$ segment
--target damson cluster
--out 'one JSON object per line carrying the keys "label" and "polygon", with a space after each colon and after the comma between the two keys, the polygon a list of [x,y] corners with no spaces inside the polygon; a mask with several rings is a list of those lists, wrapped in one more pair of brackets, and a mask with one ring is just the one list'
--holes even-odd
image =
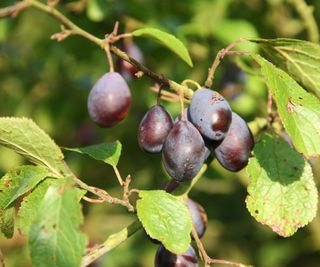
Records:
{"label": "damson cluster", "polygon": [[245,121],[238,115],[232,111],[227,101],[218,93],[205,87],[197,90],[194,94],[188,109],[185,109],[185,116],[179,116],[174,123],[170,114],[160,105],[153,106],[144,116],[139,126],[138,133],[138,141],[140,146],[144,151],[152,153],[160,153],[162,150],[162,158],[165,168],[171,177],[180,182],[193,179],[197,174],[203,164],[211,154],[216,157],[222,166],[231,171],[238,171],[245,167],[254,144],[252,135]]}
{"label": "damson cluster", "polygon": [[[252,135],[245,121],[238,114],[232,112],[228,102],[218,93],[205,87],[197,90],[194,94],[189,107],[174,121],[164,107],[158,104],[154,106],[145,114],[140,123],[138,131],[138,143],[143,150],[150,153],[162,153],[163,163],[168,173],[173,179],[167,188],[167,192],[172,192],[181,182],[193,179],[197,174],[205,161],[213,154],[224,168],[233,171],[238,171],[246,165],[254,143]],[[93,87],[88,98],[88,108],[91,119],[101,127],[111,127],[117,124],[127,116],[131,105],[131,94],[128,86],[122,75],[116,72],[109,72],[102,76]],[[198,267],[197,255],[191,245],[185,254],[179,255],[169,252],[161,243],[155,258],[155,267]],[[200,239],[203,236],[207,225],[207,215],[202,206],[191,199],[187,199],[185,203],[189,210],[193,225]]]}

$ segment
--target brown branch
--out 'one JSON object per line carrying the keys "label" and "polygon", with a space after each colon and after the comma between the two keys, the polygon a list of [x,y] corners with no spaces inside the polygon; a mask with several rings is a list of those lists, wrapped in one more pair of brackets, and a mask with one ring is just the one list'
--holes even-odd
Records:
{"label": "brown branch", "polygon": [[22,1],[17,3],[12,6],[7,7],[3,8],[0,9],[0,18],[5,17],[13,17],[17,16],[19,12],[29,7],[30,5],[28,1]]}
{"label": "brown branch", "polygon": [[82,199],[88,202],[93,203],[101,203],[106,202],[102,199],[95,199],[84,196],[83,195]]}
{"label": "brown branch", "polygon": [[245,55],[248,53],[236,51],[229,51],[232,49],[237,45],[247,40],[241,38],[230,44],[230,45],[223,49],[218,52],[214,61],[211,67],[208,72],[207,80],[205,81],[205,85],[207,88],[211,88],[213,82],[216,69],[218,67],[222,60],[225,56],[226,55],[234,54],[235,55]]}
{"label": "brown branch", "polygon": [[71,177],[75,184],[79,186],[81,188],[89,192],[98,197],[98,199],[94,199],[86,197],[83,199],[85,200],[92,203],[100,203],[107,202],[107,203],[120,205],[126,207],[130,212],[134,212],[135,210],[134,206],[129,202],[129,199],[121,199],[114,197],[113,197],[106,191],[102,189],[88,185],[79,179],[70,169],[68,165],[64,162],[67,170],[68,172],[67,174]]}

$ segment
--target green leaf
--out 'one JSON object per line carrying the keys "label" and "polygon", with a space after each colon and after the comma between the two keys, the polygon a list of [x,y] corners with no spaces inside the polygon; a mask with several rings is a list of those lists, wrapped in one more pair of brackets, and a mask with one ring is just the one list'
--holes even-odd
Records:
{"label": "green leaf", "polygon": [[51,179],[46,179],[39,184],[28,196],[24,197],[24,198],[20,206],[18,213],[18,226],[21,232],[26,236],[29,232],[30,227],[37,216],[39,210],[40,204],[43,199],[48,188],[52,183],[55,180]]}
{"label": "green leaf", "polygon": [[0,144],[1,144],[14,150],[28,159],[35,164],[47,167],[55,177],[62,177],[61,172],[67,173],[66,167],[63,161],[63,155],[60,149],[48,135],[31,120],[26,118],[4,117],[0,117]]}
{"label": "green leaf", "polygon": [[248,189],[248,195],[246,201],[248,210],[257,221],[268,226],[279,235],[286,237],[293,235],[297,229],[306,225],[315,217],[317,210],[317,190],[313,179],[313,175],[311,167],[308,162],[283,139],[277,136],[273,136],[269,134],[265,134],[254,148],[254,158],[251,158],[247,167],[247,171],[251,179]]}
{"label": "green leaf", "polygon": [[89,19],[96,22],[100,22],[105,19],[106,16],[109,12],[108,3],[104,0],[90,0],[87,5],[87,15]]}
{"label": "green leaf", "polygon": [[59,179],[48,188],[40,204],[37,216],[30,229],[29,238],[29,244],[31,252],[31,258],[34,266],[59,267],[76,267],[80,266],[86,243],[86,238],[78,229],[82,221],[81,207],[77,200],[79,195],[76,188],[71,187],[69,179]]}
{"label": "green leaf", "polygon": [[42,167],[38,166],[20,166],[10,171],[6,174],[0,179],[0,209],[5,209],[19,197],[31,190],[41,181],[52,174],[48,170]]}
{"label": "green leaf", "polygon": [[139,196],[142,198],[137,201],[137,215],[148,235],[153,238],[158,240],[169,250],[174,253],[181,254],[185,252],[189,247],[191,241],[190,234],[192,227],[192,221],[188,210],[184,203],[176,197],[162,190],[154,190],[150,191],[140,191]]}
{"label": "green leaf", "polygon": [[163,31],[153,28],[142,28],[132,32],[133,36],[139,37],[140,36],[144,36],[158,41],[172,51],[190,66],[191,66],[192,68],[193,64],[188,51],[182,42],[174,36]]}
{"label": "green leaf", "polygon": [[260,44],[267,55],[267,58],[271,60],[276,65],[285,71],[290,74],[290,76],[300,83],[306,90],[312,92],[320,98],[320,45],[318,44],[302,40],[292,39],[280,38],[278,39],[255,39],[250,41]]}
{"label": "green leaf", "polygon": [[3,210],[0,210],[0,228],[2,233],[8,238],[12,238],[12,237],[14,233],[14,221],[15,211],[14,207],[11,208]]}
{"label": "green leaf", "polygon": [[293,141],[295,148],[305,156],[308,157],[314,157],[320,154],[320,101],[314,96],[305,91],[304,89],[285,72],[279,69],[258,55],[251,55],[261,67],[261,71],[268,88],[271,92],[276,104],[281,119],[287,132]]}
{"label": "green leaf", "polygon": [[[258,38],[258,33],[254,25],[249,22],[245,20],[233,20],[225,19],[219,23],[214,28],[212,33],[214,37],[221,41],[223,44],[228,45],[236,40],[240,38],[244,38],[249,39],[254,38]],[[258,47],[256,44],[248,42],[244,42],[236,46],[236,51],[252,52],[252,53],[256,52]]]}
{"label": "green leaf", "polygon": [[117,165],[121,154],[122,144],[118,141],[114,141],[116,142],[98,144],[90,146],[79,148],[64,148],[64,149],[75,152],[83,154],[86,154],[95,159],[98,160],[104,161],[104,162],[113,166]]}

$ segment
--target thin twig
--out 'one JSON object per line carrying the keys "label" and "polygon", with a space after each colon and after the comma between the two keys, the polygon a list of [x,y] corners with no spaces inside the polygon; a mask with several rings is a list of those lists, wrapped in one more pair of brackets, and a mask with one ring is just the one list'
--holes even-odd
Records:
{"label": "thin twig", "polygon": [[83,195],[82,199],[88,202],[93,203],[102,203],[106,201],[102,199],[95,199],[84,196]]}
{"label": "thin twig", "polygon": [[127,227],[116,233],[109,236],[107,240],[102,244],[94,247],[83,257],[81,267],[85,267],[87,266],[106,253],[122,243],[126,240],[137,231],[141,228],[141,224],[138,219],[131,224]]}
{"label": "thin twig", "polygon": [[214,259],[209,257],[201,241],[198,236],[196,231],[194,227],[193,226],[192,232],[192,236],[194,239],[198,248],[200,256],[204,262],[205,266],[209,266],[211,264],[222,264],[230,266],[239,267],[245,267],[247,266],[241,263],[224,260],[218,259]]}
{"label": "thin twig", "polygon": [[59,42],[63,41],[65,39],[71,35],[73,35],[74,34],[72,30],[70,30],[66,29],[64,25],[61,25],[61,32],[53,34],[50,38],[52,39],[50,40],[55,40]]}
{"label": "thin twig", "polygon": [[206,79],[205,85],[207,88],[211,88],[214,78],[216,68],[217,68],[224,57],[224,56],[229,54],[238,55],[245,55],[248,53],[236,51],[229,51],[232,49],[237,45],[247,40],[241,38],[230,44],[230,45],[223,49],[218,52],[214,61],[211,67],[212,68],[209,68],[207,80]]}
{"label": "thin twig", "polygon": [[107,56],[109,67],[109,72],[114,72],[114,66],[112,56],[110,50],[110,45],[108,41],[107,40],[106,38],[106,45],[104,47],[105,52]]}
{"label": "thin twig", "polygon": [[91,198],[84,199],[90,202],[99,201],[98,203],[106,202],[112,204],[117,204],[126,207],[130,212],[134,212],[135,210],[134,206],[127,200],[117,198],[113,197],[106,191],[102,189],[88,185],[79,179],[70,169],[66,163],[65,162],[65,167],[68,172],[67,174],[71,177],[75,184],[76,184],[81,188],[97,196],[99,200],[95,200]]}
{"label": "thin twig", "polygon": [[162,99],[163,96],[171,99],[171,101],[176,102],[180,101],[179,100],[179,96],[174,93],[167,91],[163,89],[161,89],[161,85],[157,84],[156,84],[150,87],[151,92],[152,91],[156,93],[157,93],[158,97],[159,97],[160,91],[161,93],[160,98]]}
{"label": "thin twig", "polygon": [[0,18],[3,17],[13,17],[17,16],[19,12],[29,7],[30,5],[31,4],[27,1],[22,1],[15,4],[15,5],[3,8],[0,9]]}

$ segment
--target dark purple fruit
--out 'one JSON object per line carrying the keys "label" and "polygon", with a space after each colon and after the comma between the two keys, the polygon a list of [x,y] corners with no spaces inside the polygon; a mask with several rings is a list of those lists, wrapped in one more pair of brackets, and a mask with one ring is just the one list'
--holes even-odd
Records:
{"label": "dark purple fruit", "polygon": [[[211,142],[212,141],[203,136],[202,137],[204,141],[205,147],[205,162],[208,159],[211,154],[212,147]],[[189,109],[187,108],[184,109],[186,120],[190,122],[191,122],[190,114],[189,113]],[[181,114],[179,114],[179,116],[175,118],[174,123],[177,123],[180,119],[181,121]]]}
{"label": "dark purple fruit", "polygon": [[207,226],[208,220],[207,214],[204,208],[198,203],[194,201],[189,198],[188,200],[187,198],[186,204],[189,210],[192,220],[193,226],[194,226],[198,236],[200,239],[204,234]]}
{"label": "dark purple fruit", "polygon": [[247,165],[250,154],[254,144],[254,142],[252,134],[246,123],[240,116],[233,112],[232,115],[232,122],[229,130],[225,138],[220,145],[215,148],[214,153],[216,157],[222,166],[227,169],[231,171],[239,171]]}
{"label": "dark purple fruit", "polygon": [[166,111],[164,107],[160,105],[155,105],[145,114],[139,126],[138,133],[138,141],[141,148],[146,151],[152,153],[157,153],[161,152],[164,143],[167,136],[169,132],[173,126],[173,120],[170,114]]}
{"label": "dark purple fruit", "polygon": [[155,258],[155,267],[198,267],[198,259],[196,254],[194,250],[191,245],[189,248],[184,254],[180,255],[175,254],[165,249],[164,245],[160,245],[157,251]]}
{"label": "dark purple fruit", "polygon": [[190,104],[189,111],[191,121],[200,132],[204,136],[212,140],[222,140],[226,135],[230,126],[232,117],[232,112],[230,107],[227,101],[218,93],[212,90],[205,88],[203,88],[196,91],[193,96]]}
{"label": "dark purple fruit", "polygon": [[131,94],[128,86],[126,82],[120,74],[116,72],[109,72],[102,76],[96,83],[91,90],[88,97],[88,102],[87,102],[89,114],[92,120],[97,124],[102,127],[111,127],[115,125],[127,117],[129,111],[131,106]]}
{"label": "dark purple fruit", "polygon": [[205,159],[205,155],[204,142],[199,132],[190,122],[181,120],[176,123],[171,130],[168,135],[164,144],[162,153],[162,157],[164,165],[167,171],[171,177],[179,181],[183,181],[190,180],[196,176],[200,169]]}

